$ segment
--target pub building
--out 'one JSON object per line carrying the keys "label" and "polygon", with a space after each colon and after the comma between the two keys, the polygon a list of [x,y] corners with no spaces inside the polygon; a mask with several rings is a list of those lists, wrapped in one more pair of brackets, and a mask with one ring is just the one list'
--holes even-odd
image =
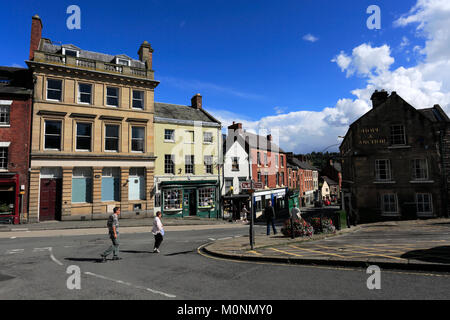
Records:
{"label": "pub building", "polygon": [[389,95],[385,90],[374,92],[371,98],[373,105],[372,109],[351,124],[340,147],[342,159],[342,186],[344,198],[343,205],[348,214],[359,222],[365,222],[395,219],[412,219],[448,216],[450,153],[450,120],[439,105],[424,109],[415,109],[394,91]]}

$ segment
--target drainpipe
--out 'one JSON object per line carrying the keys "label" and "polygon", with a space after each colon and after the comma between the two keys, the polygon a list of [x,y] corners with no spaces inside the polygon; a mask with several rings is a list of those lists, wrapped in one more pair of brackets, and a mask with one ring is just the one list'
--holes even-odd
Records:
{"label": "drainpipe", "polygon": [[440,156],[441,160],[442,176],[442,199],[443,208],[444,212],[443,216],[448,217],[449,217],[448,210],[448,199],[447,178],[446,169],[444,161],[444,134],[446,130],[445,126],[442,126],[440,132]]}

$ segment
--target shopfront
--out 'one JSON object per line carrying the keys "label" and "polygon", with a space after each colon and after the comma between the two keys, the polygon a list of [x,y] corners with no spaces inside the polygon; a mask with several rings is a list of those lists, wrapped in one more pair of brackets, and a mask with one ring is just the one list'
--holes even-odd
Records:
{"label": "shopfront", "polygon": [[[207,218],[215,218],[219,215],[218,188],[217,181],[214,180],[210,181],[162,181],[159,185],[159,194],[156,195],[160,202],[159,207],[164,217],[180,217],[195,216]],[[157,202],[155,205],[155,210],[158,210]]]}
{"label": "shopfront", "polygon": [[19,209],[20,199],[19,178],[18,174],[2,174],[0,177],[0,223],[15,224],[19,224]]}
{"label": "shopfront", "polygon": [[287,196],[286,192],[287,188],[279,188],[275,189],[256,191],[253,195],[253,206],[254,204],[256,218],[263,218],[264,209],[268,206],[268,202],[271,201],[276,213],[277,217],[286,213],[288,209],[288,205]]}

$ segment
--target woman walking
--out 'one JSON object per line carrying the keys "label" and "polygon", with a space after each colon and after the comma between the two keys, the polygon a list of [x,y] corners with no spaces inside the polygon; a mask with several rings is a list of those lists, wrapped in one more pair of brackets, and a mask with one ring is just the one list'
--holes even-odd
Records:
{"label": "woman walking", "polygon": [[153,225],[152,232],[155,238],[155,240],[153,252],[156,253],[160,253],[159,248],[159,247],[163,240],[164,231],[163,226],[161,220],[161,215],[162,215],[160,211],[158,211],[154,220]]}

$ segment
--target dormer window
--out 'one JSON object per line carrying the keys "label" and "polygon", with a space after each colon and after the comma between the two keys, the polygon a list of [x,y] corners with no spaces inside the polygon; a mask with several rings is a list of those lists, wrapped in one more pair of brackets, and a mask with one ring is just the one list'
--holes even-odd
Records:
{"label": "dormer window", "polygon": [[121,58],[117,58],[116,60],[116,64],[127,66],[130,66],[130,61],[126,59]]}
{"label": "dormer window", "polygon": [[71,49],[63,48],[62,49],[62,55],[74,57],[79,57],[79,51]]}

